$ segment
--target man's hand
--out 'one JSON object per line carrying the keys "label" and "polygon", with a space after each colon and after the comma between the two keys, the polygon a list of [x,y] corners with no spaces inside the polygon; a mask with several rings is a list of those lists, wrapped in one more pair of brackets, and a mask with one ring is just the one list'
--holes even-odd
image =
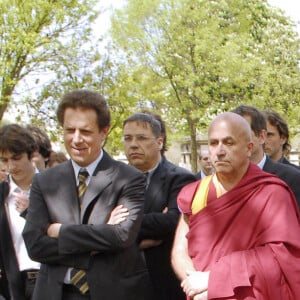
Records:
{"label": "man's hand", "polygon": [[168,211],[168,207],[165,207],[162,212],[163,213],[167,213]]}
{"label": "man's hand", "polygon": [[193,300],[208,300],[208,293],[206,290],[205,292],[198,294],[193,297]]}
{"label": "man's hand", "polygon": [[13,192],[13,195],[15,199],[15,202],[16,210],[20,213],[24,212],[28,207],[29,205],[29,198],[27,194],[21,191],[19,192]]}
{"label": "man's hand", "polygon": [[49,226],[47,230],[47,235],[52,238],[58,238],[59,235],[59,231],[62,224],[58,223],[54,223],[50,225]]}
{"label": "man's hand", "polygon": [[162,240],[145,239],[140,242],[139,247],[141,249],[147,249],[147,248],[159,246],[162,242]]}
{"label": "man's hand", "polygon": [[203,296],[205,296],[204,292],[207,292],[208,287],[209,273],[211,272],[190,271],[186,271],[187,277],[181,282],[181,286],[188,297],[197,297],[192,299],[200,299],[198,300],[207,299]]}
{"label": "man's hand", "polygon": [[[163,241],[161,240],[157,240],[145,239],[140,242],[139,247],[141,249],[145,249],[153,247],[156,247],[160,245]],[[165,214],[168,212],[168,208],[167,206],[163,209],[162,213]]]}
{"label": "man's hand", "polygon": [[107,224],[114,225],[120,224],[121,222],[125,221],[129,214],[129,212],[127,208],[123,207],[123,205],[119,205],[114,208],[110,215],[110,217],[107,223]]}
{"label": "man's hand", "polygon": [[[158,246],[163,242],[162,240],[146,239],[145,239],[140,242],[139,247],[141,249],[145,249]],[[168,207],[165,207],[162,212],[163,214],[164,212],[164,214],[168,212]]]}

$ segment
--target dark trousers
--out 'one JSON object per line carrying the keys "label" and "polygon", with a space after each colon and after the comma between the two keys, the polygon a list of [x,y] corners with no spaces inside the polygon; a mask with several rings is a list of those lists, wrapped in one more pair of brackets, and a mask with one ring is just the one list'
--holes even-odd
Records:
{"label": "dark trousers", "polygon": [[27,300],[31,300],[32,298],[33,293],[35,285],[35,281],[37,280],[33,279],[31,280],[26,280],[25,283],[25,299]]}
{"label": "dark trousers", "polygon": [[86,300],[90,299],[90,297],[89,293],[85,295],[82,295],[78,289],[74,286],[70,284],[64,284],[63,287],[63,292],[62,299],[65,300]]}
{"label": "dark trousers", "polygon": [[37,277],[38,273],[38,270],[25,270],[27,271],[22,271],[21,274],[23,281],[24,285],[25,297],[26,300],[31,300],[33,293]]}

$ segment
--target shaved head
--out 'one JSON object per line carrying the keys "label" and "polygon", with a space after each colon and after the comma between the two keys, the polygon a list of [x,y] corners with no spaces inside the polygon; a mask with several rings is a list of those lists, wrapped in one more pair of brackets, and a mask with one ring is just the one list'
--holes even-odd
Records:
{"label": "shaved head", "polygon": [[235,113],[231,112],[225,112],[216,117],[212,122],[209,128],[208,135],[216,124],[220,122],[225,122],[227,125],[235,130],[235,132],[242,136],[242,137],[248,141],[251,141],[251,128],[248,122],[241,116]]}
{"label": "shaved head", "polygon": [[226,112],[221,114],[214,119],[209,127],[208,138],[210,157],[215,170],[219,178],[225,183],[233,184],[238,182],[246,172],[248,168],[253,147],[251,136],[251,128],[248,122],[238,114],[230,112]]}

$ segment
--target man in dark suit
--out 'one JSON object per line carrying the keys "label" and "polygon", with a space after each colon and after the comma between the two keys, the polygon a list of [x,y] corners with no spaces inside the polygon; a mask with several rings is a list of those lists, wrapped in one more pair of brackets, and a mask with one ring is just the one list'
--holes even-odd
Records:
{"label": "man in dark suit", "polygon": [[[110,123],[110,113],[105,99],[97,93],[86,90],[75,90],[65,95],[59,105],[57,112],[58,121],[62,126],[65,146],[71,160],[53,167],[35,176],[32,185],[26,224],[23,233],[30,257],[42,263],[33,300],[72,300],[76,299],[107,300],[115,299],[134,300],[152,299],[148,271],[137,246],[136,241],[142,218],[144,200],[145,178],[137,169],[114,160],[101,148],[107,136]],[[126,206],[130,215],[121,224],[112,224],[109,220],[112,210],[119,205]],[[83,185],[83,175],[86,179]]]}
{"label": "man in dark suit", "polygon": [[185,169],[177,166],[166,159],[163,153],[167,150],[166,139],[166,131],[164,121],[157,115],[153,115],[148,112],[146,113],[136,113],[125,120],[123,124],[123,136],[125,152],[128,160],[130,164],[143,172],[147,175],[147,183],[144,213],[141,229],[138,236],[138,242],[141,250],[143,251],[155,293],[154,299],[165,300],[178,300],[185,299],[185,295],[181,289],[179,280],[176,277],[171,267],[170,256],[171,249],[179,215],[176,199],[181,188],[188,183],[196,180],[193,174]]}
{"label": "man in dark suit", "polygon": [[289,130],[288,125],[285,120],[281,117],[279,113],[272,111],[267,110],[262,112],[266,120],[267,131],[267,135],[264,150],[265,152],[273,161],[281,163],[290,165],[300,170],[300,167],[290,162],[286,157],[289,153],[291,149],[291,146],[289,142]]}
{"label": "man in dark suit", "polygon": [[39,263],[31,260],[28,255],[24,241],[22,237],[22,233],[25,223],[26,210],[29,204],[29,192],[33,177],[37,170],[33,165],[31,160],[34,154],[37,150],[37,146],[30,132],[25,128],[16,124],[9,124],[0,128],[0,159],[4,165],[8,173],[7,179],[0,184],[0,243],[1,281],[3,292],[7,299],[25,300],[31,298],[39,268]]}
{"label": "man in dark suit", "polygon": [[297,201],[299,208],[300,206],[300,172],[298,169],[286,164],[278,163],[271,160],[264,152],[264,145],[266,140],[266,136],[267,130],[266,121],[263,114],[259,110],[254,107],[245,105],[242,105],[231,111],[240,115],[246,119],[250,125],[252,130],[252,139],[254,144],[251,159],[251,161],[255,163],[262,169],[266,172],[274,174],[287,183],[293,192]]}
{"label": "man in dark suit", "polygon": [[208,149],[200,149],[200,151],[198,157],[198,161],[200,166],[200,170],[196,175],[196,179],[202,179],[209,175],[212,175],[213,173],[213,167],[210,158],[209,154]]}

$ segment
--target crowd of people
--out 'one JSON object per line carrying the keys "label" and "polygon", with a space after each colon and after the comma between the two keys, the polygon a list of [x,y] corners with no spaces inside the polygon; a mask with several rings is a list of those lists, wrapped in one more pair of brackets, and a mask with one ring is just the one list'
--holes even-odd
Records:
{"label": "crowd of people", "polygon": [[243,105],[215,117],[208,128],[208,145],[199,152],[199,172],[195,174],[170,162],[165,155],[167,148],[167,133],[165,121],[159,115],[146,111],[138,112],[126,118],[123,123],[123,145],[128,163],[116,161],[102,147],[108,135],[111,119],[109,108],[104,96],[89,90],[75,90],[63,95],[57,109],[57,119],[62,128],[66,153],[53,151],[48,135],[37,126],[4,125],[0,129],[0,299],[25,300],[109,300],[113,299],[132,300],[181,300],[230,299],[297,300],[300,296],[300,234],[299,217],[300,195],[300,168],[287,161],[287,155],[290,149],[288,127],[285,121],[278,113],[259,110],[255,107]]}

